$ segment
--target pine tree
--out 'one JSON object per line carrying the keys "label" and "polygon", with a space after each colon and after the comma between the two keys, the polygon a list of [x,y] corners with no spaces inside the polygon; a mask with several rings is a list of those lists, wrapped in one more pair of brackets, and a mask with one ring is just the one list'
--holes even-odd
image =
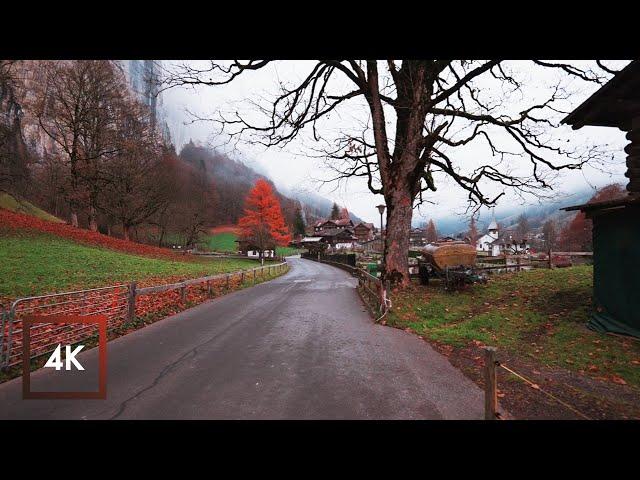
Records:
{"label": "pine tree", "polygon": [[334,202],[331,212],[331,218],[332,220],[336,220],[340,218],[340,209],[338,205]]}
{"label": "pine tree", "polygon": [[241,239],[248,241],[258,247],[261,261],[263,257],[263,251],[275,245],[285,246],[292,239],[287,226],[279,203],[270,184],[263,179],[259,179],[249,193],[245,203],[244,216],[240,218],[238,225],[241,229]]}
{"label": "pine tree", "polygon": [[426,240],[429,242],[433,242],[437,241],[438,237],[437,229],[436,228],[435,224],[432,219],[430,219],[427,227],[426,234]]}
{"label": "pine tree", "polygon": [[296,209],[294,218],[293,225],[294,234],[299,235],[305,235],[305,222],[302,213],[301,208],[298,206]]}

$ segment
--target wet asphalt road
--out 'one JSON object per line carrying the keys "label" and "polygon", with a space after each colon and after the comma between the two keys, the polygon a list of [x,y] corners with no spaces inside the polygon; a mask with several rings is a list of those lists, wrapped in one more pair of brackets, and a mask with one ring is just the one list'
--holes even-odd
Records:
{"label": "wet asphalt road", "polygon": [[[374,324],[362,305],[355,289],[356,281],[345,272],[330,266],[291,257],[292,271],[278,279],[215,299],[108,343],[108,387],[106,400],[22,400],[22,380],[18,379],[0,385],[0,419],[10,419],[482,419],[483,398],[480,389],[424,342],[407,332]],[[50,368],[32,373],[32,385],[43,391],[76,388],[79,380],[70,374],[63,375]],[[96,372],[97,348],[77,355],[87,372]]]}

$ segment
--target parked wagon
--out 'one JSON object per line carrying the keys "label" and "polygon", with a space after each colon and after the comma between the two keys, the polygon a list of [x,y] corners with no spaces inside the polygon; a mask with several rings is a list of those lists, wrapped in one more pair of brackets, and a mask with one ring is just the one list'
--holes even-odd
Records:
{"label": "parked wagon", "polygon": [[446,289],[451,290],[459,288],[466,284],[481,283],[486,283],[486,277],[475,269],[476,261],[476,249],[470,244],[459,241],[434,242],[420,249],[421,255],[418,260],[418,268],[421,285],[427,285],[430,278],[438,278],[444,281]]}

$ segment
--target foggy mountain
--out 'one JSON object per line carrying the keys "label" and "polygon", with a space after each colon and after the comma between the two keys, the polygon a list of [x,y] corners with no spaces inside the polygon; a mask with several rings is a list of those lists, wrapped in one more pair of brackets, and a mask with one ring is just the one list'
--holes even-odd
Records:
{"label": "foggy mountain", "polygon": [[[221,224],[236,223],[243,212],[245,198],[256,181],[261,178],[266,180],[271,184],[279,199],[287,222],[292,223],[297,205],[301,206],[307,224],[311,223],[320,218],[329,217],[333,202],[312,192],[295,192],[277,188],[272,180],[265,175],[258,173],[251,167],[242,162],[231,158],[208,147],[199,145],[191,141],[183,146],[178,157],[184,162],[202,172],[213,182],[215,194],[217,198],[217,206],[216,223]],[[361,221],[357,216],[349,214],[354,222]]]}
{"label": "foggy mountain", "polygon": [[[522,213],[526,214],[532,228],[539,228],[547,220],[554,219],[560,226],[572,218],[576,212],[566,212],[559,209],[588,202],[596,191],[586,188],[575,192],[560,199],[547,201],[540,204],[524,205],[515,205],[495,208],[496,221],[504,228],[512,227],[517,223],[517,219]],[[434,218],[439,233],[443,235],[454,235],[468,230],[469,218],[462,215],[452,215],[445,218]],[[488,208],[481,208],[478,223],[478,231],[485,231],[492,218],[492,211]]]}

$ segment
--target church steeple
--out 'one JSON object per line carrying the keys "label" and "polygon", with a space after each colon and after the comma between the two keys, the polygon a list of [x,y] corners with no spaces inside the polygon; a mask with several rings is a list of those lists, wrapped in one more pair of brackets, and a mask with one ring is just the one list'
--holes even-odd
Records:
{"label": "church steeple", "polygon": [[488,233],[496,238],[498,237],[498,226],[497,222],[495,218],[495,213],[496,212],[492,211],[492,220],[489,225],[488,228]]}

